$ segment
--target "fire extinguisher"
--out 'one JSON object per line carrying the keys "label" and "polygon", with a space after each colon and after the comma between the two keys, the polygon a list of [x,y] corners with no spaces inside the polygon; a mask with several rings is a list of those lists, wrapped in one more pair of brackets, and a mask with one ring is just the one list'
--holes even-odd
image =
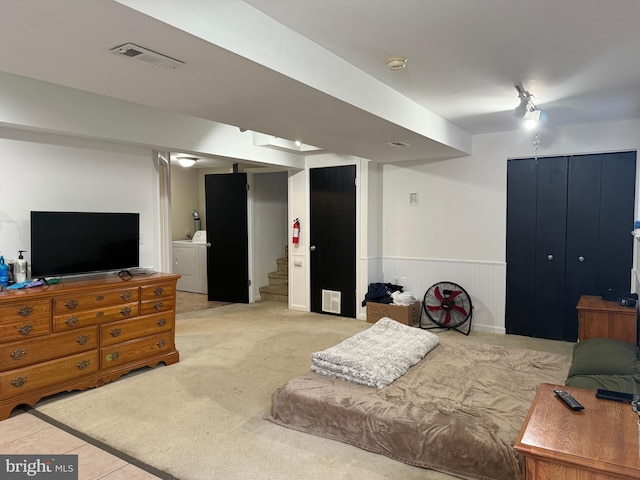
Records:
{"label": "fire extinguisher", "polygon": [[293,244],[297,244],[299,243],[300,229],[300,223],[298,218],[296,218],[293,223],[293,233],[292,240]]}

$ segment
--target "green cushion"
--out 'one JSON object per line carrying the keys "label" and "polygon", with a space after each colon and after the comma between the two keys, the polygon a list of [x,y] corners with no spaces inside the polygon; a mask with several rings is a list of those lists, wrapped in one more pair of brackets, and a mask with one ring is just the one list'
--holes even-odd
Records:
{"label": "green cushion", "polygon": [[589,390],[593,390],[602,389],[615,391],[634,394],[640,394],[640,375],[578,375],[567,378],[565,385]]}
{"label": "green cushion", "polygon": [[572,362],[568,377],[572,377],[576,375],[629,375],[640,373],[640,363],[638,356],[640,350],[637,346],[619,340],[606,338],[594,338],[579,342],[574,346]]}

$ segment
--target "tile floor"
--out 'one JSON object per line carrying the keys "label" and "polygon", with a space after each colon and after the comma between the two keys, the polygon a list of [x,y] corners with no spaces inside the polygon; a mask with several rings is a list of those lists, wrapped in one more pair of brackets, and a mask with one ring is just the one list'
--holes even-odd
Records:
{"label": "tile floor", "polygon": [[[78,454],[78,480],[178,480],[172,476],[143,464],[128,456],[94,440],[60,425],[33,410],[16,408],[8,419],[0,421],[0,454],[44,455],[49,454]],[[177,292],[177,313],[213,308],[224,305],[220,302],[208,302],[205,295]]]}
{"label": "tile floor", "polygon": [[78,480],[138,480],[170,479],[174,477],[158,472],[160,476],[155,475],[124,459],[115,452],[110,452],[108,448],[97,446],[54,425],[36,416],[30,412],[19,408],[14,410],[9,418],[0,422],[0,453],[6,455],[10,454],[37,455],[55,454],[60,455],[65,454],[78,455]]}

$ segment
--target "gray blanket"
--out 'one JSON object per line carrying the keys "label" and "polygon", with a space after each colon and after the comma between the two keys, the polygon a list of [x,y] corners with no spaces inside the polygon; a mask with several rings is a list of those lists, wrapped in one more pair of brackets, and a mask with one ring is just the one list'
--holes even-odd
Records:
{"label": "gray blanket", "polygon": [[427,331],[401,324],[389,318],[382,318],[368,329],[357,334],[328,349],[311,354],[311,370],[319,374],[352,382],[371,387],[381,388],[390,384],[405,373],[409,368],[417,363],[439,343],[439,337]]}

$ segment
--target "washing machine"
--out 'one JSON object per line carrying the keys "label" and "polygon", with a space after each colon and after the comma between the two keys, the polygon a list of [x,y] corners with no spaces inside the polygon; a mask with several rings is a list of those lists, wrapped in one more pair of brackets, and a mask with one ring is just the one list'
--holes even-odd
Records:
{"label": "washing machine", "polygon": [[194,240],[176,240],[172,242],[173,258],[173,273],[180,274],[181,278],[177,282],[177,290],[196,293],[207,294],[207,248],[205,232],[196,232],[197,236],[194,234]]}

